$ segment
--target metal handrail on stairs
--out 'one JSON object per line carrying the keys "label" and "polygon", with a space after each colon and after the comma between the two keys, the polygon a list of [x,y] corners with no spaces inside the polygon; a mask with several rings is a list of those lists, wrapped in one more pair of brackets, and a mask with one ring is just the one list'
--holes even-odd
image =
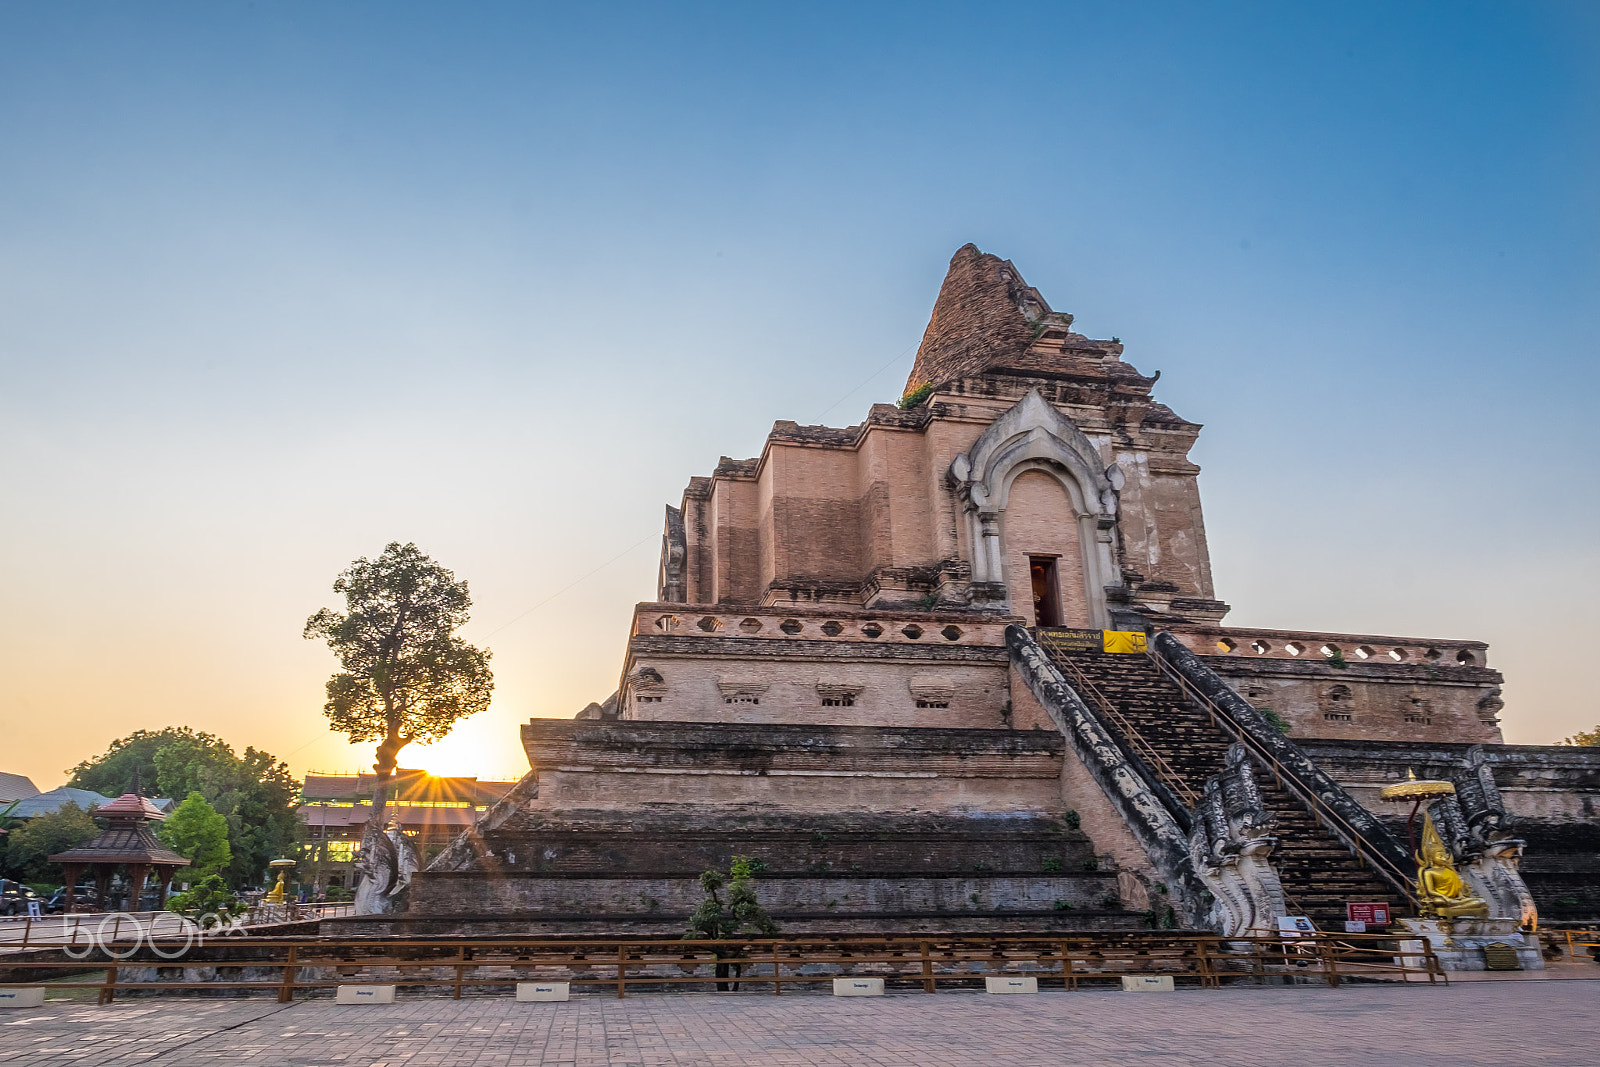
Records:
{"label": "metal handrail on stairs", "polygon": [[1266,766],[1280,785],[1298,799],[1315,819],[1333,832],[1364,862],[1400,893],[1415,912],[1420,905],[1409,876],[1369,842],[1335,810],[1319,802],[1316,791],[1307,785],[1241,726],[1229,712],[1217,704],[1153,650],[1147,649],[1145,654],[1167,678],[1177,684],[1182,692],[1210,715],[1214,724],[1245,747],[1256,760]]}
{"label": "metal handrail on stairs", "polygon": [[1200,798],[1160,753],[1144,739],[1128,720],[1083,673],[1061,645],[1051,639],[1047,633],[1040,631],[1038,641],[1051,652],[1052,659],[1069,673],[1077,686],[1092,699],[1128,740],[1144,762],[1149,765],[1168,787],[1192,810],[1197,806]]}

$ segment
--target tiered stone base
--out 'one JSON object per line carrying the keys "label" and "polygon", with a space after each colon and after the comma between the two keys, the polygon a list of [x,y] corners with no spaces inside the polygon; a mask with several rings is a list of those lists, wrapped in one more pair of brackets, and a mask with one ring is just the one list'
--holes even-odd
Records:
{"label": "tiered stone base", "polygon": [[[1124,885],[1060,799],[1064,739],[1053,732],[774,724],[542,721],[523,728],[533,773],[412,880],[408,912],[398,916],[326,921],[324,932],[680,936],[704,897],[698,876],[708,868],[726,872],[735,855],[763,863],[757,879],[759,901],[786,934],[1053,931],[1142,928],[1151,922],[1143,886]],[[1158,906],[1155,922],[1169,921],[1166,909]]]}
{"label": "tiered stone base", "polygon": [[1123,910],[1116,871],[1101,870],[1090,841],[1059,819],[1037,817],[872,815],[867,813],[742,815],[695,813],[585,811],[555,816],[534,810],[482,837],[483,854],[464,869],[423,871],[415,877],[407,923],[412,933],[437,928],[476,934],[502,931],[511,917],[519,927],[568,932],[681,933],[705,895],[697,879],[704,869],[727,871],[733,856],[746,855],[766,865],[757,878],[759,900],[787,933],[985,931],[1019,923],[1040,930],[1118,929],[1145,925],[1145,915]]}
{"label": "tiered stone base", "polygon": [[1427,937],[1443,968],[1448,971],[1481,971],[1487,969],[1485,949],[1494,943],[1511,946],[1523,970],[1542,970],[1545,966],[1537,938],[1523,935],[1515,918],[1471,919],[1427,919],[1399,918],[1396,923],[1400,930],[1410,934],[1412,938],[1401,942],[1402,951],[1421,951],[1421,937]]}

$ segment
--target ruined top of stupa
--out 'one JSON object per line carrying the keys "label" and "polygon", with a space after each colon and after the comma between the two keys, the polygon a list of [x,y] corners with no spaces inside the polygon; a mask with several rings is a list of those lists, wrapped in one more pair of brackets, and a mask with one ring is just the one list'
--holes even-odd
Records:
{"label": "ruined top of stupa", "polygon": [[1070,331],[1073,315],[1053,311],[1036,289],[1030,287],[1010,261],[981,251],[970,242],[956,251],[948,268],[904,391],[907,395],[921,388],[1001,370],[1013,370],[1031,374],[1072,368],[1082,360],[1119,360],[1123,346],[1117,341],[1094,340]]}

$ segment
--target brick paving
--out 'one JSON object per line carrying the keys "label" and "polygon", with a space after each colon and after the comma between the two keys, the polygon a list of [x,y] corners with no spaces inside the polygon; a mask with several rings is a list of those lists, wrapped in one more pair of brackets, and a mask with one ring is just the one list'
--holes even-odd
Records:
{"label": "brick paving", "polygon": [[1451,987],[1236,988],[1139,995],[1112,990],[1013,996],[960,992],[840,999],[819,995],[643,995],[622,1000],[588,995],[563,1004],[520,1004],[505,998],[411,999],[387,1006],[338,1007],[327,1000],[278,1003],[140,999],[105,1007],[57,1002],[0,1013],[0,1065],[210,1067],[237,1064],[265,1067],[481,1067],[655,1065],[999,1067],[1076,1064],[1189,1066],[1194,1064],[1441,1067],[1593,1065],[1600,1054],[1600,981],[1468,983]]}

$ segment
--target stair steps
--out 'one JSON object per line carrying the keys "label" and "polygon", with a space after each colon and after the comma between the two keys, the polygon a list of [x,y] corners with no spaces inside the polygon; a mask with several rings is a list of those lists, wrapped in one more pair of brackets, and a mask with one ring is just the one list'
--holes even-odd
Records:
{"label": "stair steps", "polygon": [[[1062,672],[1069,685],[1080,691],[1073,667],[1158,755],[1191,793],[1202,794],[1206,780],[1223,769],[1231,739],[1145,656],[1074,651]],[[1347,901],[1387,902],[1397,910],[1403,901],[1386,882],[1371,871],[1266,772],[1257,767],[1256,776],[1266,806],[1275,817],[1279,841],[1272,858],[1294,913],[1308,915],[1320,929],[1342,931]],[[1125,746],[1133,747],[1112,716],[1101,715],[1104,724]],[[1079,691],[1079,696],[1098,714],[1102,708],[1094,693]],[[1046,645],[1044,650],[1061,665],[1064,654]]]}

